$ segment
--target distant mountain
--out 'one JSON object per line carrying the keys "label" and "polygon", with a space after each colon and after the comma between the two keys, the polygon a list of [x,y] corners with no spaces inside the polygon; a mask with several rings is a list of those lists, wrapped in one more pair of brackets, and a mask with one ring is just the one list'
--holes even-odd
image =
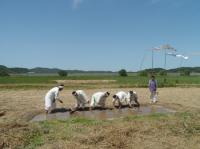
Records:
{"label": "distant mountain", "polygon": [[[26,73],[49,74],[53,74],[57,73],[63,69],[53,68],[47,68],[37,67],[32,69],[16,67],[12,68],[5,67],[7,66],[0,65],[0,70],[1,72],[5,72],[9,74],[22,74]],[[179,67],[181,68],[170,69],[166,71],[169,73],[178,73],[184,71],[188,71],[196,73],[200,73],[200,67]],[[91,71],[75,70],[64,70],[67,71],[69,73],[92,73],[90,74],[101,73],[99,74],[103,73],[110,74],[115,73],[117,72],[109,71]],[[161,71],[165,71],[165,69],[161,68],[154,68],[153,70],[156,74],[157,73]],[[143,71],[152,72],[152,70],[153,69],[144,69],[146,70],[141,70]],[[142,71],[137,71],[140,72]]]}
{"label": "distant mountain", "polygon": [[188,71],[196,73],[200,73],[200,67],[182,67],[174,69],[169,69],[168,72],[175,73],[184,71]]}
{"label": "distant mountain", "polygon": [[12,72],[8,67],[1,65],[0,66],[0,70],[7,73],[12,73]]}
{"label": "distant mountain", "polygon": [[0,65],[0,77],[9,76],[10,70],[6,67],[2,65]]}
{"label": "distant mountain", "polygon": [[[17,67],[11,68],[5,67],[7,66],[0,65],[0,70],[1,70],[10,74],[20,74],[29,73],[44,74],[54,74],[60,72],[58,71],[62,71],[62,69],[54,68],[46,68],[38,67],[30,69]],[[75,70],[63,70],[66,71],[69,73],[113,73],[115,72],[109,71],[91,71]]]}
{"label": "distant mountain", "polygon": [[20,68],[16,67],[14,68],[7,68],[11,71],[9,72],[16,73],[18,74],[19,73],[28,73],[29,71],[29,69],[25,68]]}
{"label": "distant mountain", "polygon": [[161,68],[156,68],[152,69],[147,69],[139,71],[138,72],[146,71],[149,72],[153,72],[157,73],[163,71],[165,71],[165,69]]}
{"label": "distant mountain", "polygon": [[116,73],[112,71],[90,71],[76,70],[65,70],[69,73]]}
{"label": "distant mountain", "polygon": [[[156,73],[163,71],[167,71],[167,73],[178,73],[182,72],[187,71],[195,73],[200,73],[200,67],[181,67],[177,68],[166,70],[162,68],[155,68],[152,70],[153,69],[149,69],[141,70],[143,71],[152,72],[152,71]],[[140,71],[138,71],[138,72],[142,72]]]}
{"label": "distant mountain", "polygon": [[0,70],[3,71],[4,71],[10,74],[15,73],[13,74],[17,73],[15,74],[20,73],[28,73],[29,71],[29,69],[25,68],[16,68],[18,67],[14,68],[9,68],[5,66],[1,65],[0,66]]}
{"label": "distant mountain", "polygon": [[61,71],[61,69],[53,68],[48,68],[36,67],[38,68],[29,69],[29,72],[38,73],[59,73],[57,72]]}
{"label": "distant mountain", "polygon": [[3,70],[8,70],[8,68],[6,66],[0,65],[0,69]]}

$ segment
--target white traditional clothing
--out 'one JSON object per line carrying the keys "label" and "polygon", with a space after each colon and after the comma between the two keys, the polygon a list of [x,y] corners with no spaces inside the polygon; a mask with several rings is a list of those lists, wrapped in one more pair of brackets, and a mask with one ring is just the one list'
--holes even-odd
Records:
{"label": "white traditional clothing", "polygon": [[124,101],[127,105],[127,94],[123,91],[121,91],[116,94],[116,98],[113,98],[113,102],[115,103],[117,101],[121,103],[124,103]]}
{"label": "white traditional clothing", "polygon": [[133,103],[139,104],[138,101],[138,96],[136,92],[134,91],[131,93],[132,92],[128,92],[127,97],[127,102],[130,104],[135,104]]}
{"label": "white traditional clothing", "polygon": [[85,104],[87,104],[89,100],[88,99],[84,91],[82,90],[77,90],[76,92],[75,90],[76,96],[73,97],[75,97],[77,102],[76,107],[80,107],[84,108],[85,106]]}
{"label": "white traditional clothing", "polygon": [[98,92],[94,94],[93,95],[91,99],[90,106],[91,107],[97,107],[98,106],[105,107],[105,104],[107,96],[106,94],[108,93],[104,92]]}
{"label": "white traditional clothing", "polygon": [[113,102],[115,105],[116,100],[117,102],[118,100],[119,104],[122,104],[120,105],[125,104],[133,105],[135,103],[139,105],[138,100],[137,102],[138,97],[136,92],[129,91],[128,93],[123,92],[125,91],[121,91],[116,94],[115,95],[115,99],[113,96]]}
{"label": "white traditional clothing", "polygon": [[52,110],[56,108],[56,100],[60,99],[59,98],[59,87],[55,87],[50,90],[48,92],[45,97],[45,110],[48,110],[46,111],[51,110]]}
{"label": "white traditional clothing", "polygon": [[150,96],[151,102],[156,103],[157,101],[157,92],[156,91],[152,91]]}

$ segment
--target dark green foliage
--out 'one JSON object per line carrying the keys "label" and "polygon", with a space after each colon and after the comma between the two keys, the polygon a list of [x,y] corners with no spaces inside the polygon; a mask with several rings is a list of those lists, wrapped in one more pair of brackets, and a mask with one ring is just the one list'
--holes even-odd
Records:
{"label": "dark green foliage", "polygon": [[161,76],[167,76],[167,71],[163,70],[158,73],[160,77]]}
{"label": "dark green foliage", "polygon": [[198,73],[200,73],[200,67],[179,67],[181,68],[172,69],[168,70],[168,72],[175,73],[188,71]]}
{"label": "dark green foliage", "polygon": [[147,71],[147,73],[151,74],[152,73],[156,74],[162,71],[165,71],[165,69],[159,68],[156,68],[152,69],[146,69],[141,71]]}
{"label": "dark green foliage", "polygon": [[69,74],[65,71],[60,71],[58,72],[59,76],[64,77],[65,77]]}
{"label": "dark green foliage", "polygon": [[4,77],[9,76],[9,75],[8,71],[1,69],[0,70],[0,77]]}
{"label": "dark green foliage", "polygon": [[30,72],[39,73],[57,73],[62,70],[55,68],[46,68],[36,67],[38,68],[34,68],[29,70]]}
{"label": "dark green foliage", "polygon": [[140,76],[147,77],[148,75],[148,71],[144,70],[142,71],[141,71],[137,74]]}
{"label": "dark green foliage", "polygon": [[26,68],[9,68],[5,66],[1,65],[0,66],[0,71],[3,71],[8,73],[9,74],[15,74],[26,73],[30,71]]}
{"label": "dark green foliage", "polygon": [[165,77],[163,81],[165,83],[167,83],[167,79]]}
{"label": "dark green foliage", "polygon": [[180,75],[183,76],[190,76],[190,71],[189,70],[185,70],[181,72]]}
{"label": "dark green foliage", "polygon": [[13,73],[17,74],[24,73],[28,73],[29,71],[29,69],[25,68],[9,68],[9,70]]}
{"label": "dark green foliage", "polygon": [[127,71],[125,69],[121,69],[119,72],[119,75],[123,77],[124,77],[128,76]]}

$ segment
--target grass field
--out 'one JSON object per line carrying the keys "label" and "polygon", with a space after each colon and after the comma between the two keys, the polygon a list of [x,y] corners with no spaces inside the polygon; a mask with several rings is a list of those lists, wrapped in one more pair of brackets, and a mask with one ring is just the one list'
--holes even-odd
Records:
{"label": "grass field", "polygon": [[[129,116],[122,119],[118,119],[110,121],[94,120],[79,118],[73,118],[67,121],[48,121],[36,123],[30,123],[29,120],[35,115],[43,112],[44,101],[44,97],[49,88],[56,84],[55,80],[69,80],[70,84],[66,83],[66,88],[60,95],[64,102],[65,107],[73,107],[75,103],[74,99],[71,95],[72,89],[83,89],[89,97],[96,91],[110,91],[112,95],[118,91],[122,90],[126,91],[131,90],[137,91],[141,105],[149,104],[149,93],[147,88],[142,88],[141,83],[147,84],[149,78],[141,77],[134,77],[134,76],[123,78],[115,76],[80,76],[63,78],[57,77],[22,77],[0,78],[0,84],[2,87],[0,91],[0,111],[6,111],[4,115],[0,117],[0,147],[4,142],[4,148],[25,149],[32,149],[36,148],[43,149],[91,149],[95,148],[100,149],[108,148],[113,149],[130,149],[134,148],[143,149],[167,149],[171,148],[182,149],[200,149],[200,144],[199,140],[200,136],[200,88],[194,87],[189,87],[191,85],[199,85],[200,77],[170,77],[166,79],[173,82],[179,79],[178,85],[185,84],[190,88],[174,87],[167,88],[165,87],[159,89],[159,104],[177,111],[175,114],[152,114],[148,116]],[[23,85],[34,85],[29,88],[24,90]],[[111,96],[107,101],[107,106],[111,106]],[[165,78],[158,78],[159,83]],[[112,82],[101,80],[117,80]],[[141,88],[136,88],[138,82]],[[7,84],[8,88],[4,88]],[[63,107],[60,104],[58,106]]]}
{"label": "grass field", "polygon": [[[149,78],[147,77],[131,76],[125,77],[113,76],[95,75],[89,76],[91,75],[88,75],[84,76],[71,76],[67,77],[49,76],[20,76],[4,77],[0,77],[0,88],[4,89],[8,88],[19,89],[23,89],[44,88],[48,88],[55,85],[57,83],[56,80],[75,80],[74,82],[66,84],[67,88],[75,88],[79,87],[90,88],[98,88],[102,86],[105,87],[109,88],[110,87],[115,88],[124,87],[122,88],[131,87],[147,87]],[[178,87],[182,86],[185,87],[189,87],[193,86],[198,87],[200,86],[200,76],[168,76],[166,77],[157,77],[159,87]],[[115,80],[115,82],[99,83],[88,82],[86,83],[83,82],[79,83],[75,83],[75,81],[79,81],[80,80]]]}

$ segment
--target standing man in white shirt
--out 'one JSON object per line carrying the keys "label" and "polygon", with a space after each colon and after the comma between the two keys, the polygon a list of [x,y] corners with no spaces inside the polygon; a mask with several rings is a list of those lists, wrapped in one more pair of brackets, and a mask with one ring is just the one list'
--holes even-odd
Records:
{"label": "standing man in white shirt", "polygon": [[45,97],[45,110],[47,115],[49,113],[56,108],[56,100],[57,100],[61,103],[63,103],[62,99],[61,101],[59,97],[59,92],[63,90],[64,89],[64,85],[62,84],[58,86],[53,88],[47,92],[47,93]]}
{"label": "standing man in white shirt", "polygon": [[108,92],[98,92],[94,94],[93,95],[91,99],[90,106],[90,110],[96,107],[100,107],[99,106],[102,108],[105,108],[105,104],[107,97],[111,94]]}

